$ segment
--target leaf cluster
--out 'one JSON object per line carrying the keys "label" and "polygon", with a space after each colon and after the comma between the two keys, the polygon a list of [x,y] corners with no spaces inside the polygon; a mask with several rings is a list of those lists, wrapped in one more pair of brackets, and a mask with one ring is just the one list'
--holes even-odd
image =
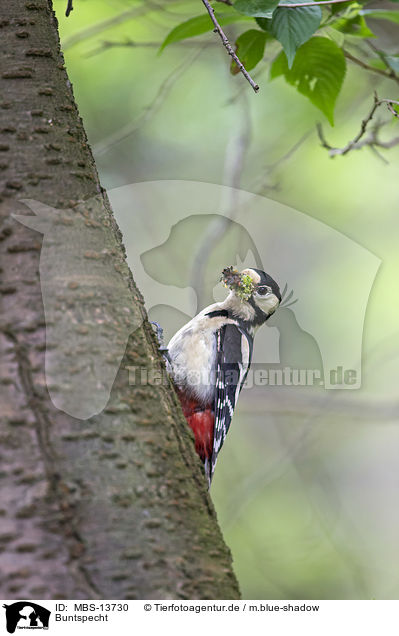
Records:
{"label": "leaf cluster", "polygon": [[[370,0],[361,0],[327,3],[320,4],[315,0],[235,0],[233,4],[214,2],[213,7],[216,19],[221,26],[237,23],[247,25],[235,40],[235,52],[247,71],[265,63],[269,63],[269,76],[271,80],[281,76],[301,94],[308,98],[326,117],[332,126],[334,122],[334,109],[345,78],[348,57],[352,62],[355,57],[347,53],[350,48],[361,51],[360,65],[397,80],[396,73],[399,73],[399,54],[383,51],[371,43],[375,37],[370,24],[375,20],[389,21],[393,24],[399,24],[399,0],[391,0],[393,9],[366,8]],[[161,50],[170,44],[211,31],[215,27],[207,13],[191,18],[173,28],[162,43]],[[233,59],[230,69],[234,76],[239,70]],[[272,54],[266,58],[264,54],[268,51]]]}

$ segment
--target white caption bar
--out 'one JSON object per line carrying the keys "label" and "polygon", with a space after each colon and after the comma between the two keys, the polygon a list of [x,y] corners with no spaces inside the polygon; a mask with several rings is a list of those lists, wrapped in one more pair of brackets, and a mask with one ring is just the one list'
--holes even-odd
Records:
{"label": "white caption bar", "polygon": [[399,601],[371,601],[297,600],[293,601],[259,600],[233,601],[229,600],[207,601],[158,600],[122,601],[94,601],[72,600],[58,601],[0,600],[0,634],[29,635],[30,630],[48,635],[93,634],[97,636],[113,634],[172,634],[178,636],[203,636],[205,630],[213,634],[223,633],[227,629],[233,629],[235,633],[248,630],[252,633],[268,633],[274,636],[303,633],[309,636],[329,635],[334,636],[338,633],[360,633],[371,636],[377,633],[389,633],[398,620],[399,610]]}

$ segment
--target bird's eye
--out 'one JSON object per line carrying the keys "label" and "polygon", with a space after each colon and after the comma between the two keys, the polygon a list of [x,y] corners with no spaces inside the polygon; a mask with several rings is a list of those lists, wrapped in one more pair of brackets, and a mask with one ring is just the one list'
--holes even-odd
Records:
{"label": "bird's eye", "polygon": [[262,287],[258,287],[257,292],[260,295],[266,295],[269,290],[269,288],[265,286],[260,286]]}

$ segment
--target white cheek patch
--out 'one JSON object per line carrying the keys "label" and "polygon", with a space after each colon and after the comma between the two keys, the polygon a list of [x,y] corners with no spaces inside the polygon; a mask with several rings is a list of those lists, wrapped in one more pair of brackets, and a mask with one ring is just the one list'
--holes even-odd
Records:
{"label": "white cheek patch", "polygon": [[268,314],[270,314],[274,312],[277,308],[279,304],[279,300],[276,295],[272,294],[263,299],[259,299],[258,298],[257,303],[262,310],[263,311]]}

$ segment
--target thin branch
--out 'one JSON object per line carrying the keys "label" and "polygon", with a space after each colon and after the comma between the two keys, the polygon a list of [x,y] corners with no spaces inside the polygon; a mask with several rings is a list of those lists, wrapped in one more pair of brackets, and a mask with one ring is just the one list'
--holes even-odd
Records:
{"label": "thin branch", "polygon": [[350,60],[357,65],[364,69],[380,75],[389,79],[392,79],[398,83],[399,83],[399,78],[393,70],[389,71],[384,71],[386,70],[376,68],[364,62],[358,58],[352,55],[348,50],[342,49],[344,54],[346,58]]}
{"label": "thin branch", "polygon": [[358,133],[347,145],[342,148],[337,148],[333,147],[326,141],[321,124],[317,124],[317,131],[322,147],[328,150],[330,157],[338,155],[344,155],[355,149],[360,149],[365,146],[385,148],[391,148],[399,144],[399,136],[387,141],[383,141],[378,138],[378,134],[381,128],[384,124],[381,123],[376,125],[369,136],[364,139],[363,138],[376,111],[381,105],[386,104],[388,109],[395,117],[399,118],[399,113],[393,108],[393,104],[399,105],[399,101],[384,98],[380,100],[375,92],[373,105],[367,116],[362,120],[360,129]]}
{"label": "thin branch", "polygon": [[[229,106],[233,104],[242,97],[243,93],[247,91],[247,85],[240,84],[237,88],[235,94],[228,98],[225,103],[225,106]],[[266,63],[258,66],[254,71],[252,76],[254,80],[258,83],[259,79],[264,73],[268,71],[268,67]]]}
{"label": "thin branch", "polygon": [[367,117],[362,120],[360,130],[353,140],[349,142],[345,148],[343,149],[342,154],[346,154],[348,152],[358,143],[365,133],[367,129],[368,124],[372,119],[377,109],[381,104],[380,100],[378,98],[377,93],[375,93],[374,98],[374,103]]}
{"label": "thin branch", "polygon": [[67,0],[67,5],[65,14],[67,18],[73,9],[73,0]]}
{"label": "thin branch", "polygon": [[222,42],[229,54],[232,58],[241,72],[250,84],[256,94],[259,90],[259,87],[254,81],[245,68],[235,53],[230,43],[217,20],[214,14],[214,10],[208,1],[209,0],[202,0],[215,27],[214,31],[220,36]]}
{"label": "thin branch", "polygon": [[390,112],[397,118],[399,118],[399,113],[393,108],[391,104],[387,104],[387,107]]}
{"label": "thin branch", "polygon": [[325,137],[323,128],[320,122],[319,121],[316,125],[316,127],[317,133],[322,147],[329,151],[333,150],[333,147],[329,144],[328,143]]}

